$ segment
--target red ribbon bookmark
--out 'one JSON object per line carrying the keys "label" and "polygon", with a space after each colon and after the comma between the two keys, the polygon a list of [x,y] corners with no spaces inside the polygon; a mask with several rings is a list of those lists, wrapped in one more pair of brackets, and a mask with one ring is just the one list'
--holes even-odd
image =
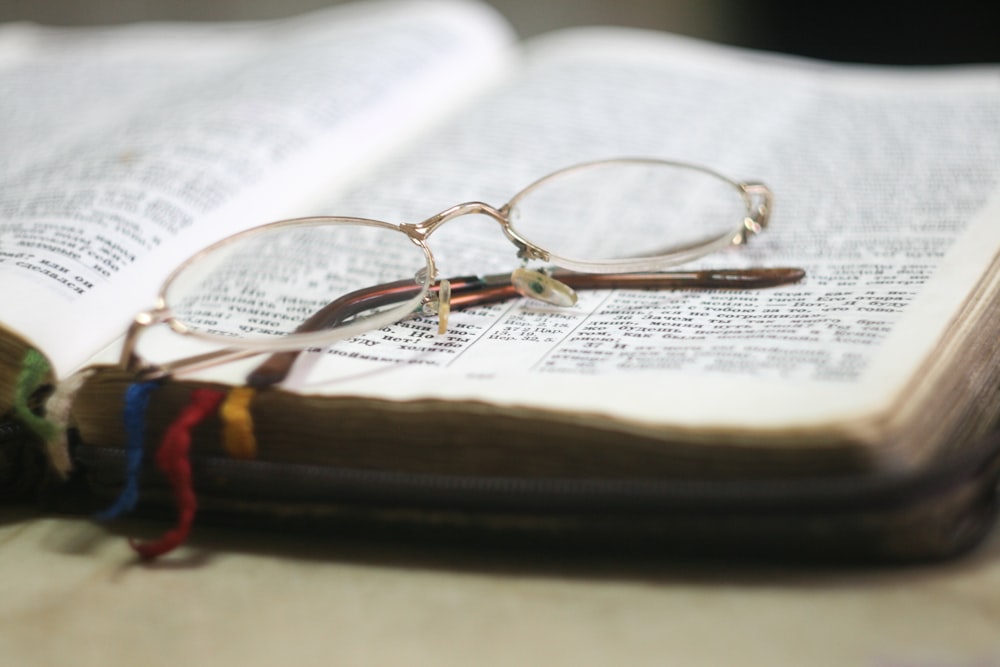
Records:
{"label": "red ribbon bookmark", "polygon": [[184,407],[165,432],[155,457],[157,465],[170,482],[178,509],[177,525],[158,539],[146,542],[140,542],[130,539],[129,544],[143,559],[152,560],[173,550],[185,542],[191,530],[197,507],[197,498],[193,489],[191,467],[189,456],[191,441],[191,430],[208,416],[214,413],[225,396],[224,392],[210,389],[197,389],[192,392],[189,403]]}

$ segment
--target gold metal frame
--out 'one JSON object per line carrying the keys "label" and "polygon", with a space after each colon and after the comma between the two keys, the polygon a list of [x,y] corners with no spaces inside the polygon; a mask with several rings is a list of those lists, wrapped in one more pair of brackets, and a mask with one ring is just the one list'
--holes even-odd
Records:
{"label": "gold metal frame", "polygon": [[[619,287],[668,288],[698,286],[725,287],[753,287],[798,280],[803,272],[793,269],[711,272],[716,278],[706,281],[706,273],[665,274],[660,271],[735,245],[741,245],[768,226],[773,199],[771,191],[761,183],[736,182],[708,168],[682,162],[644,158],[621,158],[577,164],[550,174],[531,183],[498,209],[481,201],[458,204],[417,223],[396,224],[361,218],[324,216],[292,219],[266,224],[227,237],[199,251],[176,268],[161,286],[154,308],[138,315],[128,329],[120,360],[122,366],[147,380],[183,371],[191,371],[263,353],[292,353],[291,359],[302,349],[324,346],[407,318],[429,306],[443,314],[448,307],[464,307],[517,296],[518,289],[508,276],[475,277],[438,281],[436,263],[426,240],[446,222],[467,215],[484,215],[498,221],[505,236],[516,246],[521,260],[539,260],[569,271],[556,274],[555,284],[587,289]],[[240,339],[235,346],[233,338],[196,331],[172,315],[166,296],[175,280],[206,255],[246,238],[283,227],[323,226],[340,224],[374,226],[405,234],[424,254],[427,266],[411,281],[377,286],[341,297],[313,315],[290,336],[264,340]],[[558,256],[537,245],[517,231],[510,220],[510,212],[521,199],[549,182],[571,173],[614,164],[662,166],[697,171],[731,186],[745,204],[745,214],[730,230],[707,240],[651,257],[590,261]],[[151,364],[137,353],[137,340],[144,329],[156,324],[165,324],[177,333],[220,345],[222,349],[161,364]],[[345,313],[357,312],[356,304],[372,298],[386,300],[387,307],[375,316],[352,323]],[[581,279],[581,274],[606,274],[606,278]]]}

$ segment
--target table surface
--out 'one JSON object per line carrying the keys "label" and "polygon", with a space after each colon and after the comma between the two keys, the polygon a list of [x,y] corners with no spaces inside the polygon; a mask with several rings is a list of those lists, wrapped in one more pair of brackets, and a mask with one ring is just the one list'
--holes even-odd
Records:
{"label": "table surface", "polygon": [[1000,529],[971,554],[950,562],[899,568],[855,568],[661,563],[653,559],[619,559],[500,553],[477,549],[297,536],[200,526],[187,546],[154,564],[137,562],[123,535],[152,536],[162,525],[137,521],[123,522],[114,530],[77,518],[31,516],[22,511],[3,508],[0,512],[0,656],[2,665],[132,666],[379,665],[868,665],[876,667],[1000,667]]}

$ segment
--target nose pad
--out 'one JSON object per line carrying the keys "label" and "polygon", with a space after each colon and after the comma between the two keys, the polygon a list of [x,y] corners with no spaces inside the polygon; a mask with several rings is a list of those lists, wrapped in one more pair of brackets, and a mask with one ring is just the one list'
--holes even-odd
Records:
{"label": "nose pad", "polygon": [[450,313],[450,304],[451,290],[450,283],[447,279],[439,281],[438,285],[437,308],[437,313],[439,321],[438,334],[443,335],[447,330],[448,320]]}
{"label": "nose pad", "polygon": [[547,274],[541,271],[519,267],[512,272],[510,280],[512,285],[517,292],[523,296],[539,300],[552,305],[563,307],[573,306],[577,303],[578,297],[575,291],[570,287]]}
{"label": "nose pad", "polygon": [[437,314],[439,320],[438,335],[446,333],[450,310],[451,284],[446,278],[438,282],[436,291],[430,291],[425,296],[419,312],[424,316],[430,317]]}

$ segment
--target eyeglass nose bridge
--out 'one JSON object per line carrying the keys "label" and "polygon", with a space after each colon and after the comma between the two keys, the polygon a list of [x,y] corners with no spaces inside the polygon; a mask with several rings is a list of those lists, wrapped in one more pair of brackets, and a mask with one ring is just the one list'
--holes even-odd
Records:
{"label": "eyeglass nose bridge", "polygon": [[455,205],[420,222],[411,224],[407,223],[400,225],[407,233],[419,240],[423,241],[442,225],[450,220],[467,215],[474,215],[481,214],[492,218],[497,221],[503,226],[507,226],[509,222],[503,211],[483,202],[473,201]]}
{"label": "eyeglass nose bridge", "polygon": [[456,218],[468,215],[486,215],[499,223],[504,234],[518,249],[518,257],[525,259],[538,259],[544,261],[549,260],[549,253],[524,239],[512,228],[509,216],[509,207],[505,205],[499,209],[489,204],[478,201],[473,201],[455,205],[418,223],[404,223],[399,226],[414,239],[422,243],[435,231],[446,222]]}

